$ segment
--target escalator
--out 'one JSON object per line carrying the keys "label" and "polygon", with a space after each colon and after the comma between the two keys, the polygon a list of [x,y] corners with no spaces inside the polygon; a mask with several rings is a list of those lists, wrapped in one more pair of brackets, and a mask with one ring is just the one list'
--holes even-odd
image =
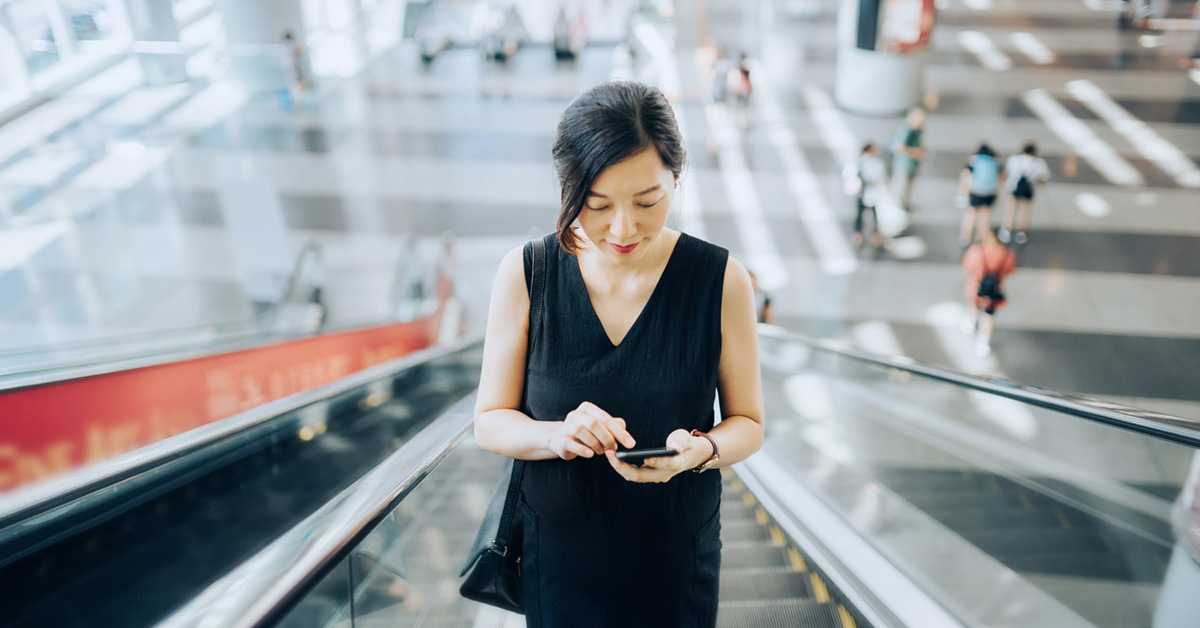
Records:
{"label": "escalator", "polygon": [[[760,336],[768,430],[762,452],[724,471],[719,626],[799,626],[819,628],[976,626],[1190,627],[1199,614],[1193,594],[1200,584],[1200,504],[1187,496],[1200,492],[1200,465],[1194,462],[1200,426],[1194,421],[937,369],[765,327]],[[479,449],[471,440],[471,392],[477,383],[481,343],[471,339],[292,398],[287,409],[266,408],[232,418],[245,422],[147,462],[20,516],[0,513],[0,626],[520,626],[521,618],[466,601],[458,595],[459,571],[504,464],[502,459]]]}

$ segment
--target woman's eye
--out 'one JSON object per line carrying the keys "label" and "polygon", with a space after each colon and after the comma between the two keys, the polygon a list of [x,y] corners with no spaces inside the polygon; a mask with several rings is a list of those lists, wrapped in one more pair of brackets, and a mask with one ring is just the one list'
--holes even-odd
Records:
{"label": "woman's eye", "polygon": [[598,211],[608,209],[608,206],[596,207],[586,206],[588,210]]}
{"label": "woman's eye", "polygon": [[650,208],[655,206],[663,199],[661,199],[649,204],[638,204],[639,207],[646,208]]}

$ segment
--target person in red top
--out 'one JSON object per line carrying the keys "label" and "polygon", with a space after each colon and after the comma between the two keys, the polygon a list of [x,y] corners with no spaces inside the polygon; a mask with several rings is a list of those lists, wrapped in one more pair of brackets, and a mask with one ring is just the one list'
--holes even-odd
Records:
{"label": "person in red top", "polygon": [[976,333],[975,353],[982,357],[991,353],[990,341],[994,327],[994,313],[1005,305],[1004,283],[1006,278],[1016,270],[1016,257],[1013,251],[999,241],[995,232],[989,229],[983,240],[968,249],[962,261],[962,268],[966,274],[965,293],[968,309],[971,313],[970,319],[966,322],[964,331]]}

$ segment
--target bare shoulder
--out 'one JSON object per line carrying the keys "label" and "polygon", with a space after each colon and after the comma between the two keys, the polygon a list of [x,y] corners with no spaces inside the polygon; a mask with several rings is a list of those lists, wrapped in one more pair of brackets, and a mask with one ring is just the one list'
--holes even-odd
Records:
{"label": "bare shoulder", "polygon": [[731,256],[727,260],[723,284],[725,299],[752,298],[753,292],[748,271],[738,260]]}
{"label": "bare shoulder", "polygon": [[[525,274],[523,246],[519,246],[506,253],[499,266],[494,285],[494,295],[510,303],[521,302],[520,296],[527,294]],[[528,305],[527,295],[523,302]]]}
{"label": "bare shoulder", "polygon": [[754,294],[749,274],[744,266],[731,255],[727,261],[723,283],[722,308],[722,325],[726,330],[730,329],[729,325],[739,326],[745,324],[752,325],[756,319]]}

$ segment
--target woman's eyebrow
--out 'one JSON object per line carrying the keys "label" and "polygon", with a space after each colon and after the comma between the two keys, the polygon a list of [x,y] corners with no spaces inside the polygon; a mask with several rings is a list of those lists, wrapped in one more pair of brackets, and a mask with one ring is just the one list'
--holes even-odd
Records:
{"label": "woman's eyebrow", "polygon": [[[657,184],[640,192],[635,193],[633,196],[641,196],[657,190],[661,189],[661,184]],[[589,190],[587,196],[591,197],[608,198],[606,195],[596,192],[593,190]]]}

